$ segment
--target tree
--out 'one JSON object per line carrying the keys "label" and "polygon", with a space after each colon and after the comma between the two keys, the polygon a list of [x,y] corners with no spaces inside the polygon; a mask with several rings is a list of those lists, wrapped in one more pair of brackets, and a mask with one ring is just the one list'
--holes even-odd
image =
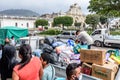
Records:
{"label": "tree", "polygon": [[63,16],[61,17],[55,17],[53,23],[54,26],[57,26],[62,24],[64,30],[64,26],[71,26],[73,23],[73,18],[68,16]]}
{"label": "tree", "polygon": [[74,23],[74,25],[78,27],[79,26],[81,26],[81,23]]}
{"label": "tree", "polygon": [[48,21],[43,19],[39,19],[35,21],[35,23],[36,27],[40,26],[44,27],[42,26],[47,26],[48,25]]}
{"label": "tree", "polygon": [[89,11],[92,12],[96,12],[96,14],[104,15],[107,16],[112,17],[116,17],[120,16],[120,1],[118,0],[90,0],[89,4],[90,2],[90,5],[88,7]]}
{"label": "tree", "polygon": [[90,14],[86,16],[86,18],[85,22],[88,24],[92,25],[92,28],[93,30],[96,29],[97,25],[99,22],[99,15],[94,14]]}
{"label": "tree", "polygon": [[107,23],[108,19],[107,21],[107,17],[103,16],[100,16],[100,23],[103,24]]}
{"label": "tree", "polygon": [[80,22],[75,22],[74,25],[75,26],[80,28],[81,24]]}

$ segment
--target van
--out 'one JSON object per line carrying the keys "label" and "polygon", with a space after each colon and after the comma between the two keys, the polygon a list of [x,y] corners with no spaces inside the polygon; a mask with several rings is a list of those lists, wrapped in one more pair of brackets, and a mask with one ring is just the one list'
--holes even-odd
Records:
{"label": "van", "polygon": [[77,31],[63,31],[61,34],[57,35],[57,38],[70,39],[70,38],[74,39],[75,35],[75,32]]}

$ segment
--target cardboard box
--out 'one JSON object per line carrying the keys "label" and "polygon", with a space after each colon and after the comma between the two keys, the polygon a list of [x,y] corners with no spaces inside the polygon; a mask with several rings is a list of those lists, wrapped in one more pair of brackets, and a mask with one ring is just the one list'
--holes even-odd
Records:
{"label": "cardboard box", "polygon": [[106,51],[104,50],[99,50],[89,49],[91,50],[87,49],[81,49],[80,52],[80,60],[83,62],[93,63],[103,65],[105,62],[105,55]]}
{"label": "cardboard box", "polygon": [[103,79],[104,80],[114,80],[115,76],[116,73],[118,69],[118,65],[113,63],[109,63],[111,62],[104,64],[103,66],[95,64],[92,65],[92,76]]}
{"label": "cardboard box", "polygon": [[92,65],[85,63],[82,64],[82,68],[81,72],[88,75],[91,75],[92,71]]}

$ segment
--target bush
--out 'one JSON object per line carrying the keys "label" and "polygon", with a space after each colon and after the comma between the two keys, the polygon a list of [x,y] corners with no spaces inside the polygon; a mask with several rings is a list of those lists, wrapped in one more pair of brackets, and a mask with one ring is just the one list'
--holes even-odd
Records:
{"label": "bush", "polygon": [[46,27],[45,25],[44,29],[48,29],[47,25]]}
{"label": "bush", "polygon": [[57,35],[61,33],[61,31],[59,30],[53,29],[49,29],[49,30],[42,32],[39,34],[50,35]]}

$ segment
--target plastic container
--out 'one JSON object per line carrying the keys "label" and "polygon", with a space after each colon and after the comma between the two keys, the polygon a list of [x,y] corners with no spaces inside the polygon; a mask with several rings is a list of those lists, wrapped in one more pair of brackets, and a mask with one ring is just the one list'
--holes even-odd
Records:
{"label": "plastic container", "polygon": [[102,79],[91,76],[84,74],[82,74],[82,79],[80,80],[102,80]]}
{"label": "plastic container", "polygon": [[63,66],[60,65],[57,65],[51,64],[54,66],[55,70],[55,75],[58,77],[62,77],[66,78],[66,66],[61,67]]}
{"label": "plastic container", "polygon": [[118,71],[118,72],[115,78],[115,80],[120,80],[120,67]]}
{"label": "plastic container", "polygon": [[67,79],[62,77],[58,77],[54,80],[65,80]]}

